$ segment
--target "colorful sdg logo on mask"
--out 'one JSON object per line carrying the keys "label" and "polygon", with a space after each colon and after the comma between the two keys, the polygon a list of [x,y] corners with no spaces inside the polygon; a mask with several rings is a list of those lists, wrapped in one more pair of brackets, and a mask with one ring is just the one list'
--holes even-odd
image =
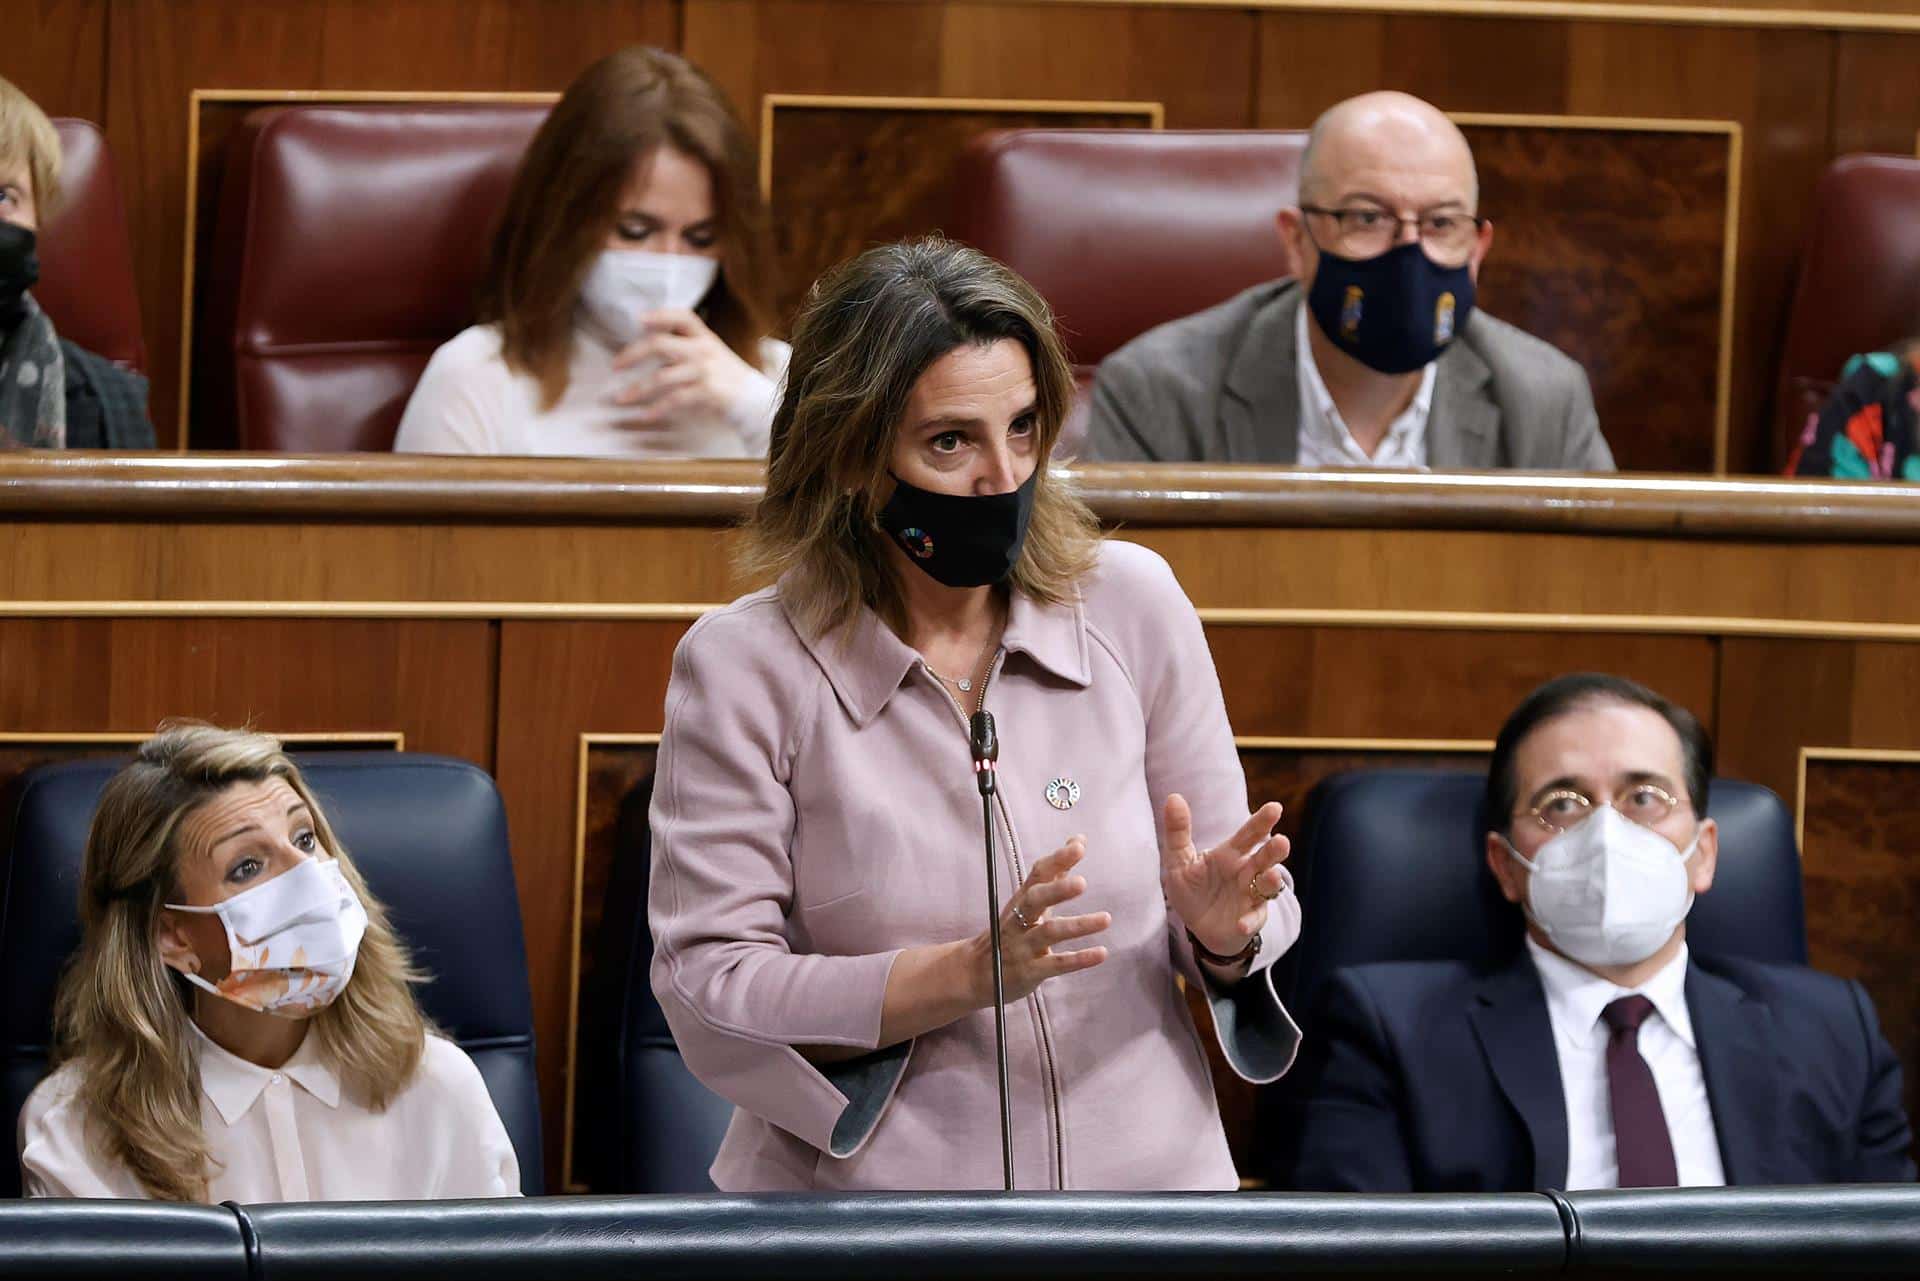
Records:
{"label": "colorful sdg logo on mask", "polygon": [[934,553],[934,543],[930,534],[917,527],[909,527],[898,534],[898,540],[907,552],[918,559],[925,560],[931,558]]}
{"label": "colorful sdg logo on mask", "polygon": [[1349,286],[1345,292],[1341,314],[1340,326],[1343,336],[1351,340],[1357,339],[1360,326],[1362,322],[1364,302],[1364,290],[1358,286]]}
{"label": "colorful sdg logo on mask", "polygon": [[1440,296],[1436,305],[1435,314],[1434,341],[1436,345],[1443,345],[1451,341],[1454,336],[1456,304],[1455,296],[1450,292],[1444,292]]}

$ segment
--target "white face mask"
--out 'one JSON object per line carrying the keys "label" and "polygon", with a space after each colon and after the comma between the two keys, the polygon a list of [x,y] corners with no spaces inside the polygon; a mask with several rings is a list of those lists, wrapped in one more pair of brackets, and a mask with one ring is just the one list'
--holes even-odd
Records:
{"label": "white face mask", "polygon": [[189,983],[250,1009],[292,1017],[305,1016],[331,1003],[348,984],[368,921],[364,907],[335,860],[309,858],[278,876],[211,907],[165,904],[170,910],[218,916],[225,928],[229,949],[229,974],[216,984],[195,973],[182,972]]}
{"label": "white face mask", "polygon": [[1502,837],[1513,857],[1531,872],[1526,908],[1529,917],[1564,955],[1588,965],[1625,966],[1646,959],[1664,945],[1691,908],[1693,897],[1686,866],[1698,845],[1698,833],[1683,852],[1660,834],[1629,819],[1610,806],[1598,806],[1588,818],[1544,843],[1530,862]]}
{"label": "white face mask", "polygon": [[707,295],[717,277],[719,266],[717,259],[683,254],[667,254],[638,250],[604,250],[592,265],[580,291],[579,304],[584,322],[614,347],[623,347],[637,340],[642,332],[640,316],[662,308],[691,309]]}

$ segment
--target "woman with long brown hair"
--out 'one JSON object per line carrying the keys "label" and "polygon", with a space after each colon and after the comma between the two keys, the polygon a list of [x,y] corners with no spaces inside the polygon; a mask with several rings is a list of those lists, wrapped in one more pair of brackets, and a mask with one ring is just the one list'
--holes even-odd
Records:
{"label": "woman with long brown hair", "polygon": [[20,1118],[21,1164],[28,1195],[245,1202],[505,1196],[519,1193],[517,1158],[474,1063],[427,1024],[410,990],[420,978],[294,764],[271,737],[199,725],[164,726],[106,786],[88,836],[81,876],[82,943],[60,985],[56,1004],[55,1071],[32,1093]]}
{"label": "woman with long brown hair", "polygon": [[976,251],[937,240],[872,249],[818,283],[796,326],[794,356],[771,438],[766,491],[746,531],[746,567],[773,584],[701,619],[676,650],[653,796],[653,987],[690,1069],[738,1107],[711,1173],[722,1190],[989,1188],[1002,1186],[987,866],[968,718],[985,710],[999,721],[995,861],[1018,1188],[1230,1188],[1236,1186],[1203,1048],[1178,988],[1179,975],[1208,993],[1227,1060],[1248,1079],[1271,1080],[1286,1070],[1298,1038],[1266,974],[1300,929],[1274,803],[1253,813],[1202,626],[1165,561],[1139,545],[1100,538],[1092,515],[1048,464],[1072,395],[1072,376],[1044,303],[1023,279]]}
{"label": "woman with long brown hair", "polygon": [[772,278],[765,214],[749,144],[723,93],[703,72],[675,54],[637,45],[599,59],[571,84],[535,136],[520,166],[495,237],[479,300],[479,321],[435,352],[403,415],[394,448],[411,452],[654,457],[761,457],[788,348],[770,337]]}

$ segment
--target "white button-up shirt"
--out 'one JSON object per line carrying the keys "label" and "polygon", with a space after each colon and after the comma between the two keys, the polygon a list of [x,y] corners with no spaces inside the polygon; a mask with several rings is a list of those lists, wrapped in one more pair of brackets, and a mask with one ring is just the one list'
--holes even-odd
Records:
{"label": "white button-up shirt", "polygon": [[1618,1188],[1619,1177],[1606,1056],[1611,1033],[1602,1020],[1602,1010],[1615,999],[1636,993],[1646,996],[1655,1008],[1638,1030],[1638,1049],[1651,1071],[1670,1134],[1680,1186],[1725,1186],[1726,1179],[1684,989],[1689,954],[1683,943],[1678,955],[1639,989],[1622,988],[1527,938],[1527,945],[1545,990],[1559,1064],[1568,1124],[1568,1170],[1564,1190]]}
{"label": "white button-up shirt", "polygon": [[[360,1199],[382,1200],[518,1196],[519,1176],[516,1156],[476,1066],[457,1045],[430,1034],[416,1074],[382,1112],[374,1112],[345,1089],[312,1034],[278,1071],[259,1067],[220,1048],[195,1027],[202,1091],[201,1119],[212,1160],[209,1200],[249,1203]],[[71,1062],[39,1084],[21,1113],[19,1137],[25,1192],[32,1197],[143,1198],[148,1195],[130,1171],[101,1154],[89,1141],[86,1117],[76,1093],[81,1065]]]}
{"label": "white button-up shirt", "polygon": [[1299,386],[1300,410],[1297,463],[1307,467],[1391,467],[1424,469],[1428,466],[1427,429],[1436,378],[1436,363],[1427,363],[1413,401],[1391,424],[1371,458],[1359,445],[1343,420],[1315,362],[1310,345],[1308,308],[1301,306],[1296,321],[1297,381]]}

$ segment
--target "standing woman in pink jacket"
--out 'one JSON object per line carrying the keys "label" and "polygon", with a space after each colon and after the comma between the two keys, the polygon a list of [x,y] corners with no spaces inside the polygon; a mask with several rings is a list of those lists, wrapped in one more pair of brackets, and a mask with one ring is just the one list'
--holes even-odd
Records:
{"label": "standing woman in pink jacket", "polygon": [[766,490],[746,532],[745,565],[771,585],[701,619],[675,653],[652,809],[652,984],[690,1069],[738,1108],[711,1172],[722,1190],[999,1188],[1002,1179],[982,812],[969,749],[968,715],[991,710],[1001,738],[996,828],[1016,1184],[1021,1189],[1229,1189],[1237,1186],[1200,1037],[1178,990],[1181,977],[1204,988],[1227,1061],[1247,1080],[1272,1081],[1289,1067],[1300,1035],[1275,995],[1268,967],[1297,938],[1300,921],[1273,802],[1253,812],[1202,626],[1166,563],[1144,547],[1101,538],[1091,513],[1047,466],[1074,388],[1045,304],[1023,279],[977,251],[934,239],[869,250],[816,284],[796,327],[792,360],[772,431]]}

